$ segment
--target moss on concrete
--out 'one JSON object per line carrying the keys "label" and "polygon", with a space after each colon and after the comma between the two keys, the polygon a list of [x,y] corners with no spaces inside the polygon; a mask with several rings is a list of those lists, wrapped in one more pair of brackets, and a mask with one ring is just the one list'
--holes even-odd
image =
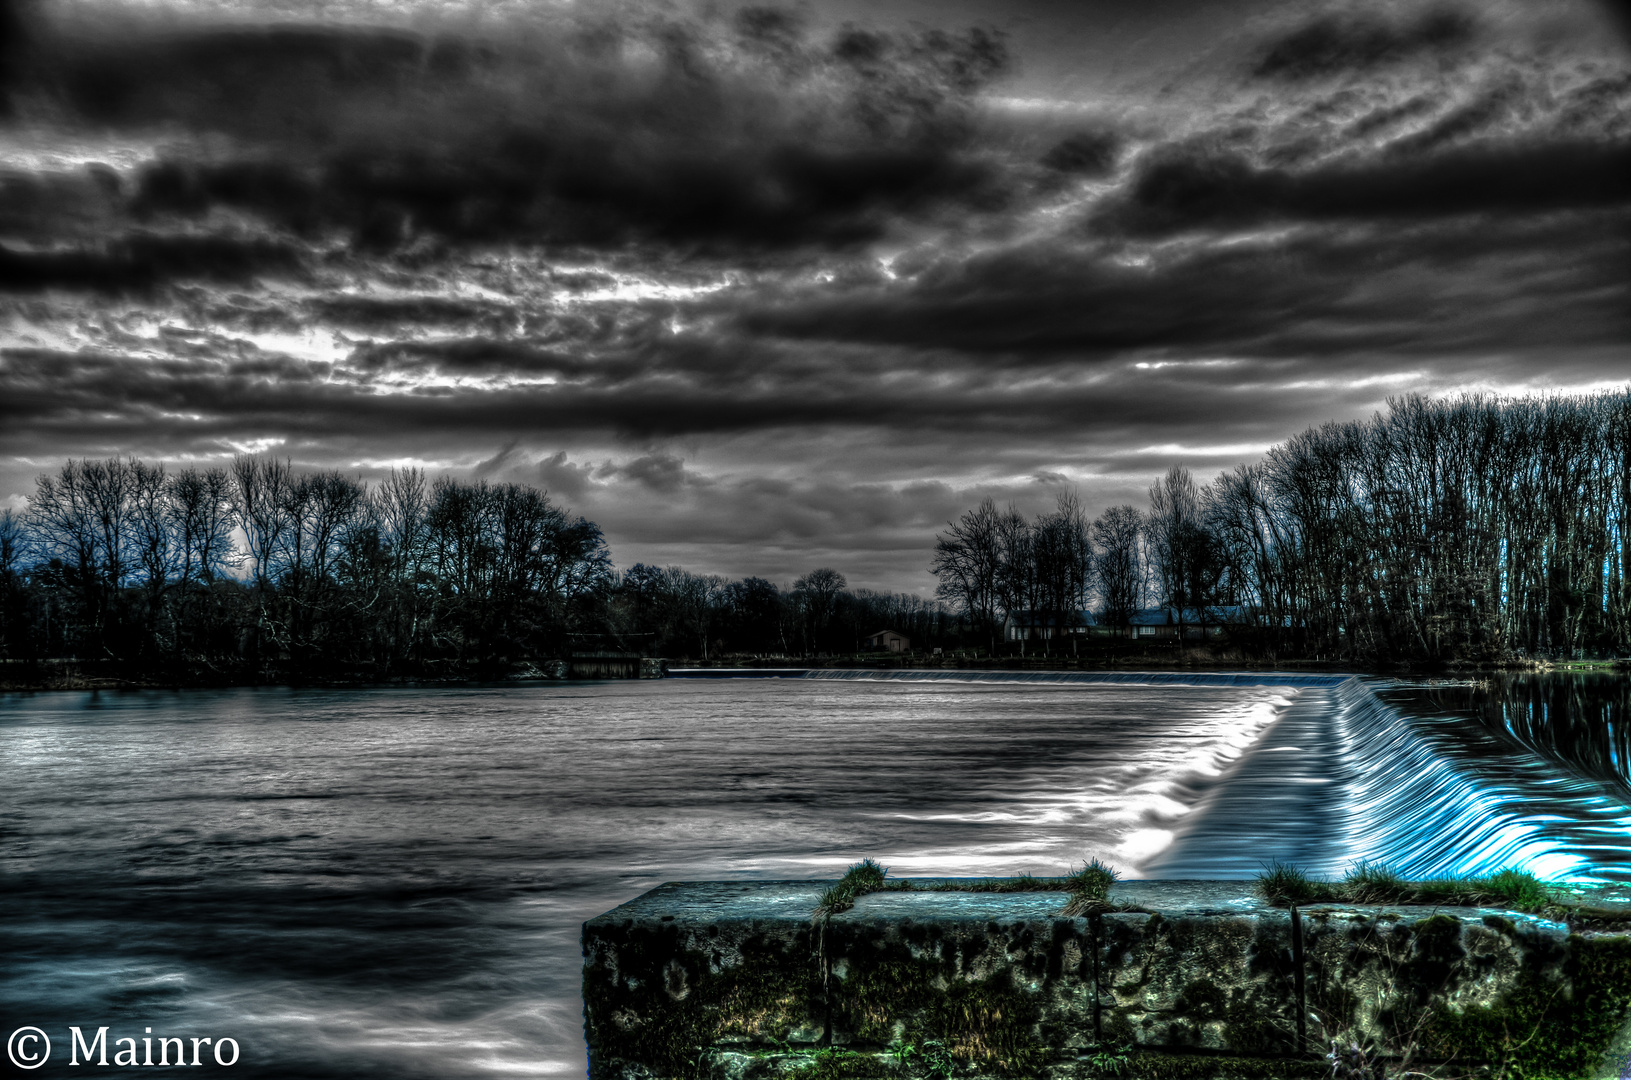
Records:
{"label": "moss on concrete", "polygon": [[723,1042],[778,1042],[799,1034],[814,1043],[824,1033],[815,1017],[824,1007],[824,989],[808,931],[781,940],[755,933],[711,950],[683,937],[677,927],[631,927],[619,934],[615,955],[601,955],[585,967],[583,993],[586,1006],[586,1035],[592,1057],[638,1062],[668,1077],[704,1076],[706,1051]]}
{"label": "moss on concrete", "polygon": [[1424,1029],[1424,1047],[1429,1053],[1495,1062],[1497,1075],[1517,1080],[1586,1080],[1597,1075],[1612,1041],[1631,1012],[1631,938],[1571,934],[1568,939],[1568,957],[1558,978],[1548,978],[1537,968],[1525,968],[1512,991],[1495,1005],[1456,1010],[1444,1003],[1435,1003]]}
{"label": "moss on concrete", "polygon": [[1102,916],[1104,946],[1100,974],[1101,1034],[1104,1041],[1142,1047],[1167,1046],[1257,1055],[1295,1052],[1296,1005],[1289,916],[1280,913],[1172,916],[1117,913]]}
{"label": "moss on concrete", "polygon": [[[1162,911],[1105,910],[1065,919],[1049,896],[931,897],[927,888],[863,902],[856,911],[811,922],[806,916],[826,885],[703,883],[662,888],[586,925],[584,995],[593,1075],[604,1080],[800,1080],[1036,1077],[1040,1080],[1251,1080],[1329,1075],[1329,1063],[1294,1052],[1322,1049],[1330,1036],[1362,1043],[1368,1056],[1390,1058],[1390,1075],[1486,1076],[1491,1080],[1603,1080],[1605,1054],[1631,1054],[1631,936],[1576,927],[1528,914],[1477,909],[1302,907],[1296,915],[1195,883],[1134,883],[1125,895]],[[1294,1026],[1304,1007],[1315,1015],[1303,1044]],[[1292,919],[1301,927],[1301,968],[1292,959]]]}
{"label": "moss on concrete", "polygon": [[1563,933],[1558,924],[1492,914],[1475,918],[1441,913],[1384,922],[1360,912],[1315,910],[1304,914],[1310,976],[1308,1005],[1323,1022],[1323,1037],[1351,1041],[1408,1063],[1447,1063],[1454,1071],[1477,1063],[1489,1076],[1510,1080],[1585,1080],[1600,1075],[1605,1055],[1631,1015],[1631,937],[1586,932]]}
{"label": "moss on concrete", "polygon": [[1036,1066],[1044,1052],[1036,1032],[1040,1006],[1037,995],[1017,988],[1012,965],[1002,964],[983,976],[975,974],[972,953],[984,945],[929,933],[922,927],[901,937],[854,941],[847,947],[842,972],[832,986],[835,1032],[854,1042],[881,1046],[900,1041],[912,1044],[941,1042],[953,1058],[1001,1075],[1019,1075]]}

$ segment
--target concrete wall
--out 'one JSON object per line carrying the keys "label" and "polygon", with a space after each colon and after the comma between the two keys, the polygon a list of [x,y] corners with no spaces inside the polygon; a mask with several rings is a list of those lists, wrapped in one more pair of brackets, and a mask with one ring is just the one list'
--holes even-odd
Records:
{"label": "concrete wall", "polygon": [[1451,1061],[1443,1075],[1618,1078],[1631,1039],[1631,894],[1610,890],[1595,901],[1621,905],[1626,919],[1591,930],[1504,910],[1323,905],[1292,912],[1251,896],[1249,882],[1126,882],[1114,886],[1108,911],[1067,918],[1062,893],[882,892],[860,898],[853,909],[814,923],[810,916],[829,882],[667,884],[584,925],[585,1024],[593,1080],[701,1077],[960,1077],[1330,1077],[1333,1039],[1391,1075]]}

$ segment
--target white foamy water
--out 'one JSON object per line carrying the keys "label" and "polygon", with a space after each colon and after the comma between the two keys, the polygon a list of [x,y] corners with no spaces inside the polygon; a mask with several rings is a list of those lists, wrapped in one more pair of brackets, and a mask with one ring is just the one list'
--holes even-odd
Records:
{"label": "white foamy water", "polygon": [[234,1036],[244,1049],[235,1073],[263,1076],[581,1076],[585,1070],[578,991],[580,922],[666,879],[831,877],[868,855],[904,875],[1059,874],[1096,854],[1136,877],[1195,804],[1299,691],[1289,687],[808,680],[665,682],[352,691],[241,690],[109,695],[54,694],[0,697],[0,886],[0,1013],[15,1026],[109,1025],[111,1033]]}

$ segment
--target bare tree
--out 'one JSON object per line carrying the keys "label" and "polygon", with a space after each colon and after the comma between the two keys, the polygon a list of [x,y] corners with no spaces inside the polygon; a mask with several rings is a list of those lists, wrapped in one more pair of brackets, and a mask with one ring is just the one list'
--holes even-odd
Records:
{"label": "bare tree", "polygon": [[308,492],[308,511],[305,524],[312,576],[321,584],[330,581],[338,557],[350,530],[359,524],[361,511],[366,503],[365,492],[358,482],[332,470],[302,478]]}
{"label": "bare tree", "polygon": [[217,468],[202,471],[189,467],[171,477],[168,486],[169,527],[173,534],[177,557],[176,573],[183,583],[198,581],[211,583],[230,566],[234,559],[231,535],[233,527],[232,485],[225,470]]}
{"label": "bare tree", "polygon": [[838,594],[847,587],[847,582],[842,574],[832,568],[819,568],[794,581],[794,592],[805,599],[804,610],[810,630],[810,639],[813,646],[818,649],[825,643],[825,636],[836,609]]}
{"label": "bare tree", "polygon": [[1209,621],[1209,609],[1219,605],[1226,581],[1226,569],[1217,539],[1210,530],[1204,508],[1212,492],[1197,490],[1189,471],[1176,465],[1150,489],[1151,509],[1146,523],[1156,581],[1163,602],[1175,609],[1180,642],[1186,640],[1190,618]]}
{"label": "bare tree", "polygon": [[22,604],[24,563],[30,544],[30,540],[24,516],[8,507],[0,510],[0,656],[15,655],[26,650],[30,621]]}
{"label": "bare tree", "polygon": [[27,533],[24,516],[9,508],[0,509],[0,576],[9,579],[20,573],[27,543]]}
{"label": "bare tree", "polygon": [[1095,548],[1095,569],[1101,605],[1101,616],[1106,624],[1121,627],[1129,625],[1134,614],[1144,607],[1146,591],[1146,564],[1143,547],[1144,525],[1142,515],[1132,505],[1108,508],[1092,525],[1092,536]]}
{"label": "bare tree", "polygon": [[996,647],[997,612],[999,604],[998,589],[1002,566],[1002,555],[998,534],[999,515],[993,500],[986,498],[975,508],[964,513],[956,523],[948,523],[948,532],[937,535],[934,556],[930,569],[938,579],[937,596],[956,605],[980,633],[988,634],[992,652]]}
{"label": "bare tree", "polygon": [[376,512],[382,531],[382,540],[390,552],[392,574],[399,583],[411,580],[422,556],[428,506],[425,476],[421,468],[392,469],[374,493]]}
{"label": "bare tree", "polygon": [[700,658],[709,659],[709,645],[711,633],[725,582],[719,576],[694,574],[678,567],[669,567],[665,572],[667,593],[677,622],[684,633],[698,641]]}
{"label": "bare tree", "polygon": [[81,609],[80,624],[94,650],[113,656],[108,637],[115,598],[125,584],[130,560],[131,500],[130,466],[118,459],[103,461],[68,461],[55,476],[40,476],[29,510],[30,523],[44,556],[61,564],[79,590]]}
{"label": "bare tree", "polygon": [[1080,624],[1080,611],[1085,607],[1093,573],[1093,551],[1086,519],[1077,496],[1072,492],[1059,495],[1055,512],[1038,517],[1031,530],[1031,552],[1034,563],[1035,609],[1047,652],[1054,636],[1071,634],[1074,627]]}
{"label": "bare tree", "polygon": [[244,531],[254,583],[263,591],[269,588],[275,569],[277,557],[291,525],[287,515],[288,492],[295,482],[290,463],[241,454],[233,460],[234,506],[238,526]]}
{"label": "bare tree", "polygon": [[[1001,558],[997,581],[997,596],[999,605],[1006,618],[1021,618],[1028,614],[1033,617],[1038,604],[1038,582],[1034,542],[1035,538],[1031,523],[1011,504],[997,519],[996,536]],[[1025,649],[1025,639],[1021,637],[1021,652]]]}
{"label": "bare tree", "polygon": [[130,531],[134,562],[150,595],[157,596],[168,585],[175,557],[172,547],[170,492],[164,467],[131,460],[128,464],[128,487]]}
{"label": "bare tree", "polygon": [[[74,461],[39,479],[24,529],[11,529],[16,515],[5,518],[5,603],[0,650],[15,649],[19,590],[39,588],[37,639],[131,659],[150,656],[258,674],[267,662],[304,668],[367,663],[378,671],[411,654],[428,663],[444,657],[481,662],[514,654],[554,655],[581,621],[600,617],[611,565],[600,529],[529,487],[439,480],[430,492],[419,470],[394,471],[376,492],[335,470],[298,474],[287,461],[244,455],[227,470],[186,468],[170,476],[161,466],[138,461]],[[12,532],[26,532],[39,563],[24,568]],[[61,596],[73,596],[78,607],[51,632]],[[246,589],[224,572],[246,561],[251,579]]]}
{"label": "bare tree", "polygon": [[83,464],[70,459],[56,475],[42,475],[37,479],[35,493],[29,504],[28,517],[41,557],[57,561],[73,570],[81,582],[101,581],[102,573],[99,555],[99,532],[87,489],[82,480],[84,472]]}

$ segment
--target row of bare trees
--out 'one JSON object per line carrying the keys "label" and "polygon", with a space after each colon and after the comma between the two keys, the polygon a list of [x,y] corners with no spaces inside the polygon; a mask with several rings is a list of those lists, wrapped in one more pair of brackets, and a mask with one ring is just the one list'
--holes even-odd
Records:
{"label": "row of bare trees", "polygon": [[621,642],[666,656],[711,659],[727,653],[806,657],[821,654],[847,654],[863,650],[865,638],[886,628],[906,635],[917,649],[957,641],[958,622],[943,604],[907,594],[849,588],[844,575],[832,568],[818,568],[798,578],[788,590],[757,576],[730,582],[720,576],[696,574],[678,567],[661,568],[638,563],[624,572],[612,595],[607,617],[610,634]]}
{"label": "row of bare trees", "polygon": [[[1296,435],[1265,456],[1198,487],[1185,469],[1175,468],[1151,488],[1149,510],[1113,507],[1084,529],[1072,499],[1031,522],[986,500],[938,537],[933,566],[942,597],[993,636],[1003,616],[1021,610],[1051,617],[1076,603],[1114,626],[1146,603],[1166,605],[1179,619],[1227,608],[1237,620],[1234,640],[1271,656],[1334,659],[1363,665],[1468,663],[1631,655],[1631,392],[1572,397],[1431,399],[1403,396],[1369,421],[1327,424]],[[1061,532],[1073,537],[1066,545],[1043,539]]]}
{"label": "row of bare trees", "polygon": [[26,513],[0,512],[0,658],[75,656],[155,665],[181,679],[473,672],[582,649],[615,648],[676,657],[712,658],[724,652],[805,656],[858,651],[866,636],[886,628],[906,634],[918,645],[946,643],[957,628],[944,605],[905,594],[852,589],[836,569],[816,568],[786,588],[756,576],[738,580],[638,564],[619,575],[613,571],[600,529],[527,486],[427,478],[417,469],[396,470],[374,485],[331,471],[301,471],[276,458],[241,456],[226,467],[172,471],[139,460],[73,461],[40,479]]}
{"label": "row of bare trees", "polygon": [[1064,494],[1052,512],[1029,519],[1012,506],[1001,512],[989,497],[938,535],[931,570],[939,579],[938,596],[959,611],[995,652],[1000,625],[1011,615],[1024,615],[1045,632],[1044,642],[1067,633],[1096,602],[1107,622],[1123,623],[1145,604],[1148,593],[1151,527],[1146,517],[1130,506],[1113,507],[1090,524],[1075,494]]}
{"label": "row of bare trees", "polygon": [[1208,492],[1214,531],[1252,606],[1265,646],[1280,651],[1343,657],[1363,662],[1448,662],[1631,655],[1631,538],[1625,530],[1631,505],[1631,393],[1514,399],[1476,396],[1437,401],[1413,396],[1389,401],[1389,411],[1368,421],[1313,428],[1275,448],[1264,461],[1218,477]]}
{"label": "row of bare trees", "polygon": [[301,472],[276,459],[242,456],[227,467],[173,471],[137,460],[73,461],[40,479],[26,512],[0,514],[0,651],[11,657],[68,655],[147,662],[234,678],[265,667],[300,672],[359,670],[379,674],[449,661],[470,666],[557,650],[568,635],[600,618],[595,607],[612,577],[600,530],[528,486],[427,480],[419,469],[396,470],[380,484],[366,484],[335,471]]}
{"label": "row of bare trees", "polygon": [[1044,627],[1067,628],[1084,608],[1105,624],[1122,625],[1144,606],[1165,605],[1181,620],[1226,608],[1238,615],[1234,641],[1270,656],[1422,664],[1631,654],[1631,392],[1578,397],[1398,399],[1369,421],[1315,427],[1203,486],[1176,467],[1151,488],[1149,510],[1114,506],[1091,522],[1073,495],[1033,519],[985,500],[938,536],[933,561],[942,603],[851,589],[834,569],[816,569],[785,589],[757,577],[737,581],[642,565],[614,575],[600,530],[527,486],[436,480],[410,468],[371,486],[335,472],[300,472],[277,460],[241,456],[228,468],[171,471],[136,460],[73,461],[41,479],[25,513],[0,512],[0,655],[109,657],[218,671],[229,678],[270,665],[312,671],[332,665],[381,672],[556,654],[591,634],[664,655],[708,657],[722,651],[801,655],[854,651],[871,632],[894,628],[921,645],[955,643],[965,627],[994,648],[1003,617],[1022,611]]}

